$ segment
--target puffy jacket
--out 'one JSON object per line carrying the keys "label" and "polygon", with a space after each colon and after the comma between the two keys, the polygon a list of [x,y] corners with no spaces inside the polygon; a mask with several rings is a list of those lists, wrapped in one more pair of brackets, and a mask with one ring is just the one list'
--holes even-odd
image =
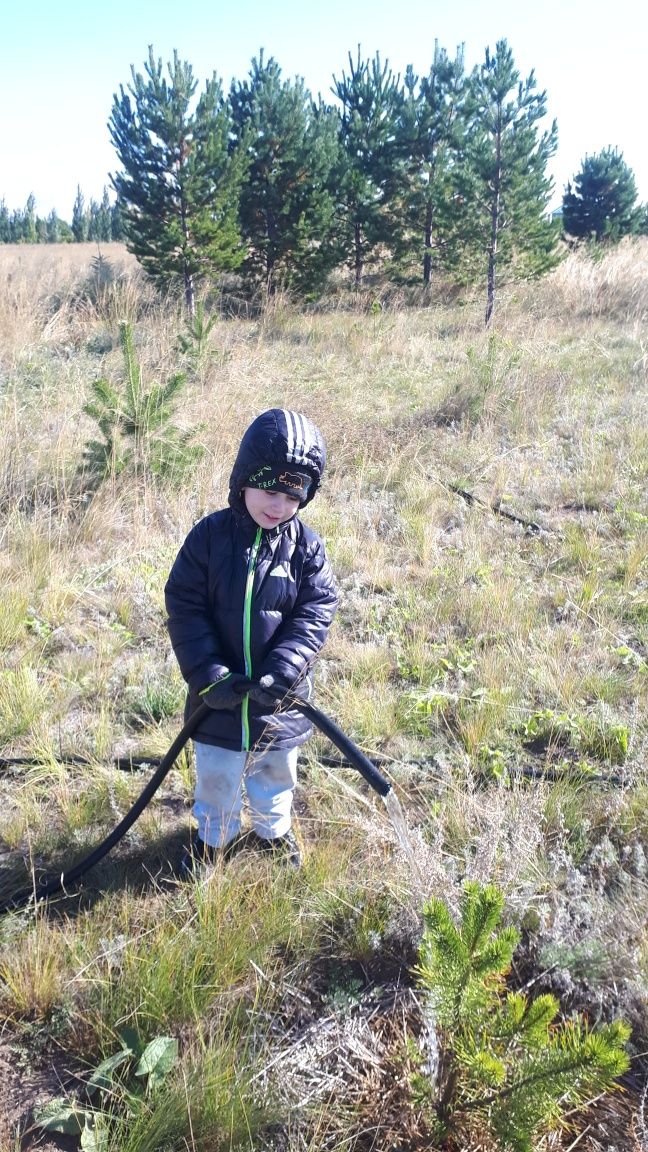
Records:
{"label": "puffy jacket", "polygon": [[[258,417],[244,435],[230,479],[229,507],[201,519],[189,533],[175,561],[165,588],[169,635],[182,673],[188,684],[187,714],[200,704],[199,692],[229,672],[243,673],[255,681],[269,672],[279,686],[305,686],[313,663],[324,642],[338,603],[334,580],[321,538],[296,516],[271,530],[260,529],[247,512],[241,492],[246,479],[261,465],[293,463],[313,475],[306,504],[318,488],[325,462],[325,448],[318,430],[302,415],[274,408]],[[309,737],[311,726],[297,709],[276,713],[245,697],[235,710],[211,710],[194,734],[194,739],[234,750],[269,746],[291,748]]]}

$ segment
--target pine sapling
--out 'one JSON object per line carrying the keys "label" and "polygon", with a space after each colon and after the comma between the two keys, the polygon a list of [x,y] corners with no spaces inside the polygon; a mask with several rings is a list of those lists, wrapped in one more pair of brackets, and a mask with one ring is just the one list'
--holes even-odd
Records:
{"label": "pine sapling", "polygon": [[145,387],[141,367],[137,359],[131,324],[121,323],[120,338],[125,370],[121,389],[103,377],[91,384],[92,398],[82,410],[98,424],[103,439],[91,439],[86,443],[81,471],[92,490],[96,490],[104,479],[116,477],[127,470],[129,474],[178,478],[201,458],[202,447],[190,444],[193,431],[182,432],[173,422],[173,415],[186,379],[183,373],[175,373],[163,384]]}
{"label": "pine sapling", "polygon": [[556,1025],[559,1005],[554,996],[544,994],[531,1001],[524,993],[507,991],[504,980],[520,935],[513,927],[500,927],[504,898],[496,887],[467,883],[463,892],[460,923],[457,927],[445,903],[433,899],[424,909],[424,929],[417,970],[434,1022],[439,1053],[434,1080],[430,1085],[430,1100],[441,1139],[455,1135],[472,1117],[508,1150],[530,1152],[538,1135],[557,1126],[565,1112],[583,1105],[594,1096],[613,1089],[630,1064],[625,1048],[631,1030],[621,1020],[591,1030],[583,1019]]}

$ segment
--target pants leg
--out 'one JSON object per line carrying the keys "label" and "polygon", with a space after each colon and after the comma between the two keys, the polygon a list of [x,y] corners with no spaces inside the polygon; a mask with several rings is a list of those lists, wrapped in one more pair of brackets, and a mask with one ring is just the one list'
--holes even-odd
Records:
{"label": "pants leg", "polygon": [[248,754],[194,741],[196,777],[193,812],[198,824],[198,835],[203,842],[213,847],[223,847],[240,832],[243,798],[242,785]]}
{"label": "pants leg", "polygon": [[272,839],[285,835],[291,825],[291,810],[293,794],[297,779],[296,769],[299,748],[286,750],[273,750],[249,754],[245,775],[245,785],[253,828],[258,835],[267,839]]}

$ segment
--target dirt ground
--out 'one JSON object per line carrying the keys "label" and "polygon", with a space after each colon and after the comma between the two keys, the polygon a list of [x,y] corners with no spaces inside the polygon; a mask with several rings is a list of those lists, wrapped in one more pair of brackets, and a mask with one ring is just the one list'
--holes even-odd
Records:
{"label": "dirt ground", "polygon": [[54,1134],[44,1134],[32,1128],[32,1113],[34,1106],[64,1094],[66,1089],[74,1079],[55,1058],[49,1058],[39,1069],[32,1069],[26,1065],[23,1051],[16,1045],[0,1040],[0,1093],[2,1101],[0,1105],[0,1152],[17,1152],[21,1150],[37,1149],[41,1152],[70,1152],[78,1148],[78,1140],[63,1135],[59,1137]]}

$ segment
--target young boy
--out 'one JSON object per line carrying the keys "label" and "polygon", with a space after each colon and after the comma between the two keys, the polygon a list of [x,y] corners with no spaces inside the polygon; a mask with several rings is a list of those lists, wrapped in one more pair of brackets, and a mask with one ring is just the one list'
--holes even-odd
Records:
{"label": "young boy", "polygon": [[[312,690],[312,666],[326,638],[337,604],[335,583],[322,540],[295,515],[315,497],[325,466],[325,445],[318,428],[303,414],[273,407],[256,418],[243,436],[230,478],[229,507],[206,516],[189,533],[173,565],[165,590],[170,639],[182,673],[188,684],[187,716],[202,702],[211,709],[194,734],[196,782],[193,812],[198,824],[192,859],[213,860],[221,853],[227,858],[245,841],[265,850],[282,853],[296,867],[301,863],[298,845],[291,830],[291,810],[299,746],[311,735],[311,725],[297,708],[279,711],[277,696],[288,689],[307,700]],[[240,835],[244,785],[253,829],[245,838]]]}

